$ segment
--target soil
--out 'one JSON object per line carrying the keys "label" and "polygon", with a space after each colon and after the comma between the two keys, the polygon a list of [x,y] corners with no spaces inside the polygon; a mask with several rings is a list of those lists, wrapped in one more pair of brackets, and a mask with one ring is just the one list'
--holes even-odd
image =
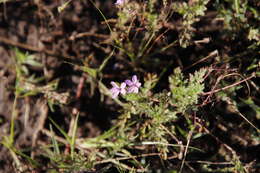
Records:
{"label": "soil", "polygon": [[[93,60],[92,64],[94,68],[103,58],[109,50],[100,50],[96,43],[106,39],[107,28],[103,21],[101,16],[89,1],[72,1],[62,12],[58,12],[57,8],[65,2],[61,1],[22,1],[10,1],[0,4],[0,75],[1,79],[0,86],[0,138],[9,133],[9,124],[12,114],[14,99],[14,86],[16,78],[14,55],[14,47],[18,47],[20,51],[28,52],[38,58],[44,65],[44,69],[30,69],[37,74],[44,74],[45,79],[41,84],[45,84],[57,78],[62,79],[59,83],[59,92],[68,91],[72,97],[75,97],[79,81],[85,78],[84,74],[72,66],[61,62],[71,62],[75,64],[81,64],[84,59],[89,56],[101,58]],[[110,127],[110,117],[108,112],[104,106],[98,104],[98,95],[89,100],[90,93],[87,86],[82,88],[82,92],[81,96],[67,106],[62,108],[55,106],[55,113],[46,110],[47,103],[45,103],[42,95],[31,97],[25,97],[25,99],[18,99],[17,112],[18,110],[18,117],[15,123],[15,145],[19,148],[27,148],[35,145],[35,140],[44,141],[46,137],[39,135],[37,139],[33,139],[34,133],[38,126],[47,126],[48,122],[45,123],[46,114],[61,123],[68,123],[72,109],[76,107],[82,112],[79,132],[81,137],[94,137]],[[13,161],[7,149],[0,144],[0,172],[9,173],[14,172]],[[107,1],[96,5],[104,12],[109,19],[115,15],[115,11],[112,6],[112,1]],[[25,109],[30,112],[28,117],[24,114]]]}

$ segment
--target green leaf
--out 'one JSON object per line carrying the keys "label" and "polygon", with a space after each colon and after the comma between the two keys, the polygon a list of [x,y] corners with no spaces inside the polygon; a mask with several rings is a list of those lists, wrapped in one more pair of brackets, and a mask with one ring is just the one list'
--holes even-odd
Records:
{"label": "green leaf", "polygon": [[30,59],[32,58],[28,59],[23,63],[26,64],[33,66],[31,67],[36,67],[40,68],[43,67],[42,63],[39,62],[34,59]]}
{"label": "green leaf", "polygon": [[51,123],[49,126],[50,126],[51,136],[51,138],[54,150],[55,154],[58,154],[59,156],[60,152],[59,147],[57,141],[54,137],[54,134]]}
{"label": "green leaf", "polygon": [[66,139],[68,142],[69,144],[71,140],[71,139],[65,131],[53,120],[51,119],[53,118],[48,117],[49,119],[52,123],[62,134]]}
{"label": "green leaf", "polygon": [[100,66],[98,70],[100,72],[101,72],[108,62],[114,53],[114,48],[113,51],[107,56],[109,57],[106,57]]}
{"label": "green leaf", "polygon": [[97,69],[92,68],[84,66],[81,67],[83,71],[90,75],[91,77],[96,78],[97,76]]}
{"label": "green leaf", "polygon": [[74,121],[73,127],[71,140],[70,144],[71,148],[70,146],[71,150],[71,156],[73,160],[74,157],[75,144],[76,138],[76,132],[78,127],[78,123],[79,113],[78,113]]}

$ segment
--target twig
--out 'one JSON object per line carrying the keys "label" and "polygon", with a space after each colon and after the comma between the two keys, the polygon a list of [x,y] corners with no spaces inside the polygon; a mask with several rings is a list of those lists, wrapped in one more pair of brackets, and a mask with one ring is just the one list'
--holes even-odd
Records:
{"label": "twig", "polygon": [[109,38],[109,36],[104,34],[99,34],[87,32],[83,32],[85,33],[80,33],[73,35],[72,34],[69,38],[69,40],[74,40],[78,38],[85,37],[89,37],[90,36],[100,38],[105,39]]}
{"label": "twig", "polygon": [[30,110],[29,98],[27,95],[25,98],[25,105],[24,120],[24,126],[26,129],[27,125],[27,124],[29,120]]}
{"label": "twig", "polygon": [[203,161],[198,160],[196,161],[185,161],[188,163],[199,163],[213,165],[235,165],[233,163],[229,162],[217,162]]}
{"label": "twig", "polygon": [[210,38],[208,37],[204,38],[201,40],[197,40],[193,42],[197,45],[198,44],[203,44],[201,43],[205,44],[210,42]]}
{"label": "twig", "polygon": [[177,137],[172,134],[165,126],[161,125],[159,126],[164,129],[179,145],[180,143],[180,142],[177,138]]}
{"label": "twig", "polygon": [[41,52],[45,51],[46,53],[46,51],[50,53],[50,51],[41,49],[39,48],[34,47],[29,45],[14,41],[11,40],[0,36],[0,42],[2,42],[6,44],[18,47],[32,51],[37,52]]}
{"label": "twig", "polygon": [[132,171],[137,172],[141,172],[142,173],[147,171],[144,169],[138,169],[130,167],[127,165],[119,162],[115,160],[111,160],[111,162],[121,167],[130,171],[130,172],[134,172]]}
{"label": "twig", "polygon": [[10,40],[11,39],[5,38],[0,36],[0,42],[2,42],[2,43],[16,47],[17,47],[28,50],[34,52],[44,53],[48,55],[56,57],[65,61],[71,62],[77,64],[82,64],[81,61],[77,60],[72,57],[66,55],[62,55],[58,54],[53,51],[43,48],[34,47],[30,45],[14,41]]}
{"label": "twig", "polygon": [[191,138],[193,133],[193,128],[189,133],[187,138],[187,142],[185,150],[183,159],[181,165],[180,171],[179,172],[181,173],[184,165],[187,153]]}
{"label": "twig", "polygon": [[[34,148],[36,145],[36,141],[38,137],[39,132],[44,128],[44,124],[48,115],[48,105],[47,107],[46,103],[43,103],[42,105],[40,117],[39,118],[35,128],[35,131],[32,138],[32,147]],[[31,157],[34,158],[35,154],[34,150],[33,152],[32,150]]]}
{"label": "twig", "polygon": [[237,114],[238,114],[248,123],[254,128],[256,129],[259,134],[260,132],[260,130],[252,123],[241,113],[240,112],[236,107],[234,104],[235,103],[231,103],[233,102],[228,99],[227,102],[230,106],[231,105],[236,109],[234,109]]}
{"label": "twig", "polygon": [[245,79],[240,81],[228,86],[222,88],[207,92],[202,93],[202,95],[210,95],[218,92],[221,91],[231,88],[244,82],[246,82],[246,81],[251,79],[255,77],[256,76],[255,73],[254,74],[247,78],[245,78]]}
{"label": "twig", "polygon": [[[213,90],[215,90],[216,89],[219,82],[223,79],[227,77],[235,75],[239,75],[240,76],[239,74],[235,73],[230,73],[232,74],[228,74],[223,76],[218,77],[215,84],[212,89]],[[205,100],[203,101],[202,105],[206,105],[207,103],[207,102],[213,94],[214,93],[210,94],[209,94]],[[204,78],[205,80],[205,77]]]}
{"label": "twig", "polygon": [[108,163],[112,161],[110,160],[115,160],[119,161],[131,159],[132,158],[136,158],[134,159],[142,157],[156,156],[160,156],[162,154],[160,153],[146,153],[148,154],[144,154],[128,157],[122,157],[111,159],[104,160],[100,161],[98,161],[94,164],[99,164]]}
{"label": "twig", "polygon": [[216,56],[218,56],[218,50],[215,50],[211,52],[210,51],[209,55],[201,59],[196,62],[185,68],[184,67],[184,71],[191,68],[192,67],[208,59],[209,58]]}
{"label": "twig", "polygon": [[[148,54],[154,46],[155,43],[162,37],[164,37],[162,36],[170,30],[168,29],[165,30],[165,31],[156,38],[150,47],[146,52]],[[145,52],[144,51],[144,53],[145,53]]]}

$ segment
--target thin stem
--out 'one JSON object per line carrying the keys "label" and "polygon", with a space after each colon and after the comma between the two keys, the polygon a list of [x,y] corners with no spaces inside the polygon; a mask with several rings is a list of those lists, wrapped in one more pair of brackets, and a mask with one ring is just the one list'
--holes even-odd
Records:
{"label": "thin stem", "polygon": [[228,86],[222,88],[207,92],[202,93],[202,95],[208,95],[216,93],[220,91],[226,90],[233,87],[238,85],[251,79],[255,77],[256,77],[255,72],[254,74],[247,78],[245,78],[245,79],[240,81]]}

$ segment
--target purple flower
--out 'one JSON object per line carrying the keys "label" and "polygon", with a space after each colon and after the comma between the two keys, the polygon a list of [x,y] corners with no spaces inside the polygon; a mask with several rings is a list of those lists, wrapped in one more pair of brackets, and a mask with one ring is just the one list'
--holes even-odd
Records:
{"label": "purple flower", "polygon": [[112,94],[112,98],[116,98],[120,93],[123,95],[127,94],[126,93],[126,83],[122,82],[124,83],[121,83],[120,87],[114,82],[112,80],[111,85],[113,86],[110,90],[110,91]]}
{"label": "purple flower", "polygon": [[137,78],[137,77],[135,74],[132,78],[132,80],[126,80],[125,83],[129,86],[127,92],[130,93],[138,93],[139,89],[139,88],[141,85],[141,84]]}
{"label": "purple flower", "polygon": [[124,4],[126,0],[117,0],[115,4],[116,5],[123,5]]}

